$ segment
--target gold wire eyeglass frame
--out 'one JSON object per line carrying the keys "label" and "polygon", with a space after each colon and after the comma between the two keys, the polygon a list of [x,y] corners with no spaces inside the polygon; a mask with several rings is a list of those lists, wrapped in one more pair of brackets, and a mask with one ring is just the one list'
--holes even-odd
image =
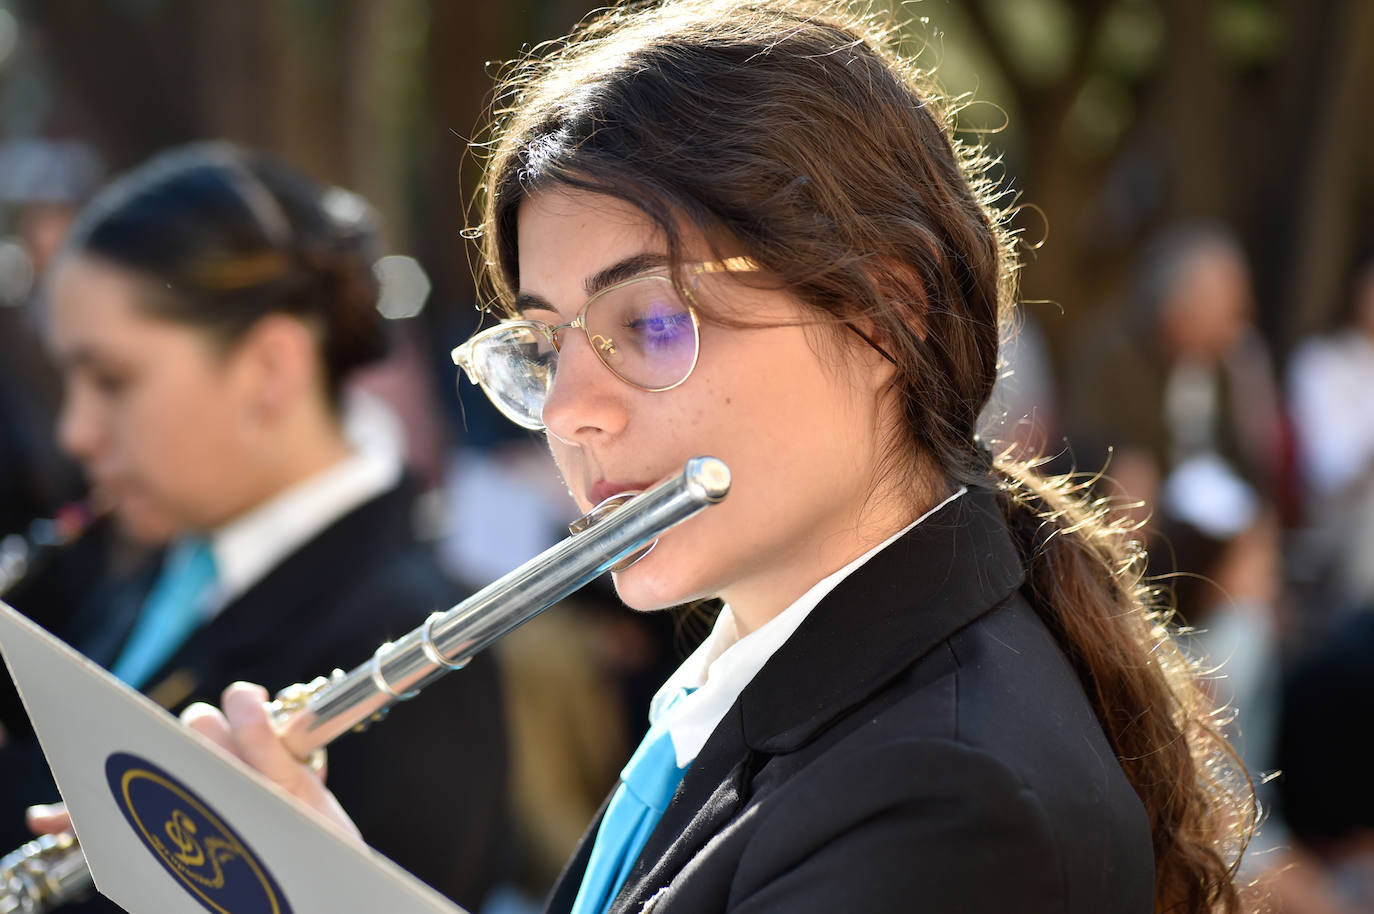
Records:
{"label": "gold wire eyeglass frame", "polygon": [[[585,301],[573,320],[555,326],[539,320],[505,320],[477,333],[451,351],[451,359],[467,376],[470,381],[481,388],[489,399],[496,400],[477,368],[473,355],[474,348],[485,339],[513,328],[524,328],[544,336],[557,352],[562,352],[557,333],[565,329],[580,329],[600,362],[620,380],[633,388],[649,392],[661,392],[673,389],[684,383],[694,371],[700,354],[700,325],[691,289],[679,286],[669,276],[659,273],[651,273],[630,278],[599,290]],[[693,324],[693,352],[691,363],[681,378],[668,385],[652,387],[642,385],[628,379],[607,362],[606,356],[614,354],[614,342],[599,335],[593,335],[587,328],[585,320],[588,310],[596,301],[613,292],[635,284],[654,281],[671,283],[682,296]],[[717,261],[690,264],[685,268],[690,275],[757,272],[758,266],[751,258],[740,256]],[[530,428],[543,428],[542,424],[535,426],[520,422]]]}

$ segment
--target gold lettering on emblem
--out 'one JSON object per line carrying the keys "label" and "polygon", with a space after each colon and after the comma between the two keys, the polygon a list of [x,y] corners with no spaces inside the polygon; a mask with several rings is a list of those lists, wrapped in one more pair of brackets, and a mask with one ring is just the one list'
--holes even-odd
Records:
{"label": "gold lettering on emblem", "polygon": [[216,889],[222,888],[225,883],[223,864],[239,856],[232,842],[216,836],[205,837],[203,849],[197,837],[198,829],[193,819],[181,810],[174,810],[170,818],[164,825],[164,831],[173,845],[173,849],[163,849],[179,872],[207,888]]}

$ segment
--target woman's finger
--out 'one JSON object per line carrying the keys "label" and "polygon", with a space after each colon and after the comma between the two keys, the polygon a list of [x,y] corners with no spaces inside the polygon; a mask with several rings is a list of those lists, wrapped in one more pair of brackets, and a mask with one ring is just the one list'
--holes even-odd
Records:
{"label": "woman's finger", "polygon": [[180,715],[181,722],[230,753],[238,756],[238,751],[232,735],[229,723],[223,714],[217,708],[202,702],[196,702],[185,708]]}
{"label": "woman's finger", "polygon": [[269,694],[259,685],[241,682],[230,685],[222,695],[222,706],[237,753],[246,762],[293,793],[298,793],[306,780],[313,780],[305,766],[287,750],[272,726],[270,715],[266,706]]}
{"label": "woman's finger", "polygon": [[59,803],[47,805],[37,805],[30,807],[26,810],[26,821],[29,828],[36,834],[50,834],[63,832],[71,829],[71,821],[64,804]]}

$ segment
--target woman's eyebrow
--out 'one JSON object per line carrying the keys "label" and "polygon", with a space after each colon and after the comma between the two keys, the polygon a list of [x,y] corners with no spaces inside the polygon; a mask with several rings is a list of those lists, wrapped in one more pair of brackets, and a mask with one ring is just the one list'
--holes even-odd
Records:
{"label": "woman's eyebrow", "polygon": [[[666,254],[642,252],[625,258],[599,271],[586,279],[583,284],[583,288],[588,298],[613,285],[666,265],[668,261]],[[520,313],[530,310],[540,310],[558,313],[558,309],[544,298],[536,294],[528,292],[522,292],[517,295],[514,304],[515,310]]]}
{"label": "woman's eyebrow", "polygon": [[74,369],[89,368],[104,361],[102,354],[96,349],[87,344],[80,344],[69,349],[53,351],[53,359],[63,367]]}
{"label": "woman's eyebrow", "polygon": [[663,266],[669,261],[665,254],[643,252],[623,259],[614,264],[603,269],[587,279],[584,283],[584,290],[589,297],[610,286]]}
{"label": "woman's eyebrow", "polygon": [[539,310],[552,312],[557,314],[557,309],[551,304],[539,296],[523,292],[517,295],[514,304],[514,310],[521,315],[530,310]]}

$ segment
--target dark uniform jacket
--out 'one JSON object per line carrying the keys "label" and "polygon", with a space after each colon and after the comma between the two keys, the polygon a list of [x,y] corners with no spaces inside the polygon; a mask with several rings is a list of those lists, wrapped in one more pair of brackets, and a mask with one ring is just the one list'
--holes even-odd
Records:
{"label": "dark uniform jacket", "polygon": [[[222,688],[237,679],[261,683],[271,691],[364,662],[378,645],[406,634],[434,611],[446,609],[460,598],[413,532],[411,487],[401,486],[379,495],[342,517],[284,560],[187,640],[145,687],[145,693],[174,712],[197,700],[218,704]],[[469,666],[438,681],[412,701],[395,705],[390,715],[363,734],[344,734],[329,747],[328,784],[357,823],[369,844],[465,906],[475,908],[499,874],[505,835],[506,732],[497,670],[491,656],[479,655]],[[108,668],[119,654],[158,570],[152,567],[127,586],[84,603],[61,634],[90,657]],[[21,804],[52,801],[57,796],[49,780],[46,786],[6,787]],[[118,910],[100,898],[88,910]],[[13,602],[23,612],[22,591]]]}
{"label": "dark uniform jacket", "polygon": [[[1148,820],[1105,738],[1079,682],[1055,640],[1019,592],[1023,569],[992,492],[971,489],[854,572],[827,595],[749,684],[697,756],[611,909],[616,914],[919,912],[923,914],[1151,914],[1153,862]],[[546,911],[568,912],[583,876],[598,821],[590,830],[556,886]]]}

